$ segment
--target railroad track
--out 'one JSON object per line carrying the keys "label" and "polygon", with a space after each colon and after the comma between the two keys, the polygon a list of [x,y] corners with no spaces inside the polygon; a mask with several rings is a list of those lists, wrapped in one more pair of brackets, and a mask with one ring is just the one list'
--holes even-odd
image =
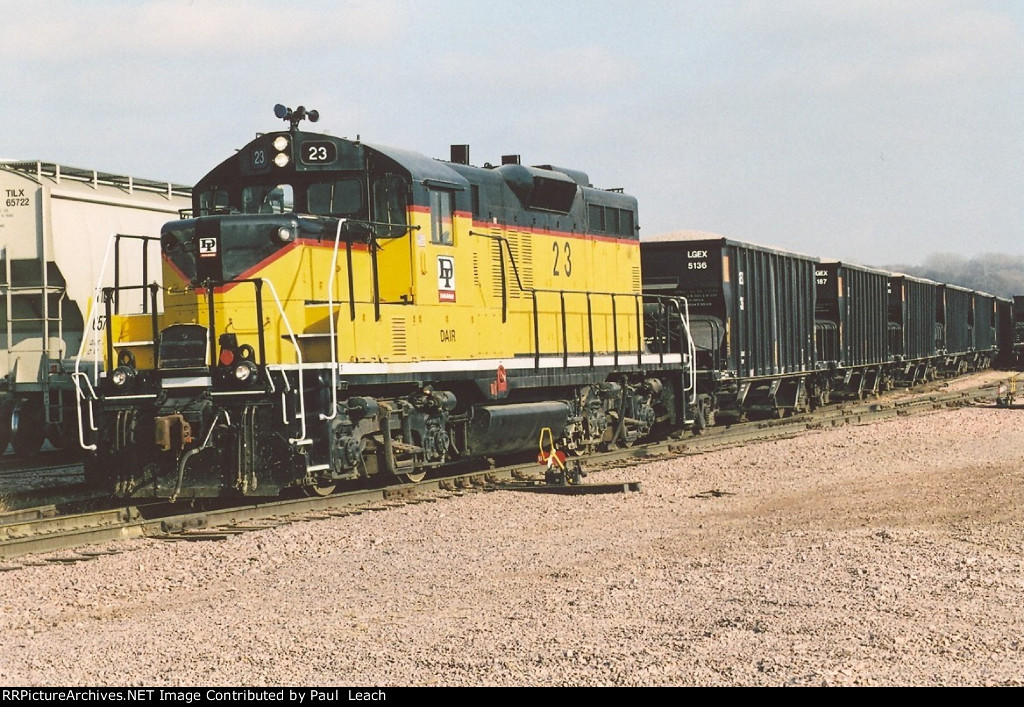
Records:
{"label": "railroad track", "polygon": [[78,455],[68,451],[45,450],[35,455],[24,457],[8,454],[0,455],[0,500],[5,508],[15,508],[61,502],[82,498],[96,493],[85,486],[83,467]]}
{"label": "railroad track", "polygon": [[[44,553],[75,551],[46,559],[52,562],[84,561],[111,551],[75,550],[104,542],[146,537],[185,540],[221,540],[234,534],[267,528],[277,524],[381,510],[401,505],[433,501],[483,490],[537,489],[544,487],[544,468],[533,462],[480,470],[416,483],[346,492],[330,496],[256,502],[240,506],[190,509],[165,503],[121,506],[79,513],[62,513],[57,506],[47,505],[0,513],[0,560],[7,561]],[[994,406],[997,384],[989,384],[958,391],[931,390],[905,397],[834,405],[809,413],[781,419],[763,420],[711,428],[703,434],[603,452],[569,460],[585,464],[587,473],[687,455],[700,454],[755,442],[793,437],[815,429],[876,422],[891,417],[920,414],[953,407],[982,404]],[[611,490],[639,490],[639,484],[617,484]],[[6,563],[0,569],[18,569],[26,563]]]}
{"label": "railroad track", "polygon": [[[469,489],[481,489],[503,480],[515,481],[515,475],[511,470],[482,472],[429,482],[355,491],[330,496],[266,501],[239,506],[198,510],[176,509],[167,504],[131,505],[82,513],[60,514],[53,505],[0,513],[0,559],[7,560],[39,553],[70,550],[96,544],[142,537],[158,537],[184,539],[208,539],[268,527],[274,524],[371,511],[457,495]],[[61,562],[74,561],[76,556],[67,555],[51,560]],[[77,560],[91,559],[92,555],[78,552]],[[14,569],[19,565],[5,565],[1,569]]]}

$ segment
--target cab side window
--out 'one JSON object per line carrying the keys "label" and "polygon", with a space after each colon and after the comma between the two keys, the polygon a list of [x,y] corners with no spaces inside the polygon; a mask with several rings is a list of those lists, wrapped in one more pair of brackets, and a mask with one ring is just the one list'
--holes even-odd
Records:
{"label": "cab side window", "polygon": [[403,236],[407,231],[407,191],[405,182],[399,177],[395,175],[387,175],[374,180],[372,189],[373,201],[373,210],[372,221],[388,225],[375,227],[377,237],[396,238]]}
{"label": "cab side window", "polygon": [[431,243],[445,245],[453,245],[453,215],[454,201],[452,192],[444,190],[430,190],[431,225]]}

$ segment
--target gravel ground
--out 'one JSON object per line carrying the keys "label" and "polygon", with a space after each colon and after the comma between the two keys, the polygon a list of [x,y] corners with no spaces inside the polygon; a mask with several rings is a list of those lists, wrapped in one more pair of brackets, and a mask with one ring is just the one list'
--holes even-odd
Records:
{"label": "gravel ground", "polygon": [[3,686],[373,686],[924,685],[1022,685],[1024,673],[1024,411],[966,408],[866,425],[811,432],[796,438],[594,474],[588,481],[641,480],[642,492],[577,498],[496,491],[343,518],[292,524],[201,544],[140,540],[117,545],[126,552],[72,565],[46,563],[0,574]]}

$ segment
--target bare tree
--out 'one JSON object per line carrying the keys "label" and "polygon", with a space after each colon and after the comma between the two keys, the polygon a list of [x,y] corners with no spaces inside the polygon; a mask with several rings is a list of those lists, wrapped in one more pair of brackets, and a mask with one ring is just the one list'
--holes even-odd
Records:
{"label": "bare tree", "polygon": [[992,253],[983,254],[970,258],[950,253],[934,253],[926,257],[922,265],[885,265],[885,269],[896,271],[941,282],[945,282],[1007,298],[1024,293],[1024,256]]}

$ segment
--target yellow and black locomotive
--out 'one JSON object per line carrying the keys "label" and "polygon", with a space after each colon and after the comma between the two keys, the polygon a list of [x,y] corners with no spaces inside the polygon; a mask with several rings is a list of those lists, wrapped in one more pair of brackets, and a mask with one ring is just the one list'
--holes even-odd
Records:
{"label": "yellow and black locomotive", "polygon": [[[194,188],[192,212],[162,228],[163,283],[120,283],[97,296],[95,318],[104,333],[93,363],[82,359],[75,377],[80,396],[80,431],[89,479],[124,496],[273,495],[290,489],[325,494],[341,483],[379,475],[413,479],[445,465],[537,451],[540,441],[569,454],[600,446],[629,445],[658,428],[684,425],[692,382],[684,303],[677,299],[642,295],[636,200],[620,191],[593,188],[583,172],[546,165],[531,168],[508,156],[497,166],[471,167],[466,146],[453,146],[451,161],[298,129],[301,119],[316,120],[316,111],[276,107],[290,129],[261,135],[207,174]],[[142,296],[149,302],[141,314],[121,313],[120,302]]]}

